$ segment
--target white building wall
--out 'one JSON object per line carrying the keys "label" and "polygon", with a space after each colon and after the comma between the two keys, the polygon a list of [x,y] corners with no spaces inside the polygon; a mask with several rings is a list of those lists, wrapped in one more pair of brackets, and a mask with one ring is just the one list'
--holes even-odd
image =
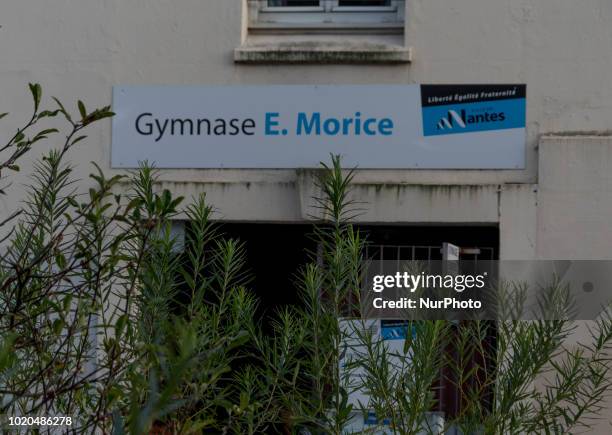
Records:
{"label": "white building wall", "polygon": [[557,259],[612,260],[612,138],[608,136],[548,136],[543,138],[540,144],[539,188],[537,221],[538,225],[537,253],[540,258]]}
{"label": "white building wall", "polygon": [[[612,112],[612,3],[607,0],[456,0],[407,0],[405,42],[412,50],[413,63],[390,65],[246,65],[234,63],[233,51],[245,41],[245,0],[4,0],[0,8],[0,106],[13,114],[0,125],[13,127],[28,114],[26,82],[41,82],[47,95],[55,95],[67,102],[81,98],[90,106],[111,104],[111,86],[119,84],[336,84],[467,83],[524,82],[528,84],[528,124],[526,169],[517,171],[365,170],[357,172],[358,191],[372,206],[362,220],[388,222],[500,223],[502,258],[513,258],[553,252],[581,256],[595,243],[598,253],[605,251],[612,237],[606,233],[579,238],[569,222],[573,210],[565,208],[564,229],[549,223],[559,208],[552,199],[539,200],[537,221],[534,213],[538,166],[546,177],[558,161],[545,162],[551,152],[537,150],[540,135],[573,132],[607,132]],[[163,172],[163,178],[178,195],[205,190],[223,218],[238,220],[286,221],[304,220],[309,177],[292,170],[175,170]],[[92,160],[109,170],[110,150],[110,121],[93,128],[89,139],[71,155],[79,177],[86,181]],[[15,185],[10,197],[0,198],[0,214],[13,209],[21,190]],[[554,149],[558,144],[544,141],[544,150]],[[577,240],[562,242],[561,232]],[[588,161],[580,170],[590,172]]]}

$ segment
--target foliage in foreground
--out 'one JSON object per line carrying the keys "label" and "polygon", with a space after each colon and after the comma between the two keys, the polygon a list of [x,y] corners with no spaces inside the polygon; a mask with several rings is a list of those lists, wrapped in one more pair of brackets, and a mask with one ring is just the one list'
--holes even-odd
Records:
{"label": "foliage in foreground", "polygon": [[[17,163],[37,142],[58,136],[57,129],[37,129],[40,122],[63,118],[69,130],[59,149],[47,153],[34,167],[28,193],[19,210],[14,210],[0,222],[6,234],[0,256],[0,415],[76,415],[74,433],[146,433],[157,428],[168,433],[345,433],[354,416],[371,412],[398,434],[439,433],[440,427],[429,425],[428,413],[437,408],[435,389],[442,372],[456,385],[461,405],[457,416],[444,421],[468,433],[565,433],[587,428],[603,411],[603,402],[610,390],[610,343],[612,339],[612,319],[605,315],[593,326],[591,340],[571,350],[563,346],[574,325],[567,320],[527,322],[516,320],[494,324],[475,321],[456,324],[440,321],[407,322],[405,346],[392,354],[372,333],[369,322],[359,315],[364,237],[350,222],[357,212],[350,191],[353,171],[343,171],[338,156],[321,169],[320,188],[324,195],[316,199],[322,217],[314,233],[318,248],[295,277],[301,304],[279,310],[266,326],[258,316],[258,301],[250,291],[244,247],[239,241],[226,238],[212,221],[213,209],[204,196],[193,198],[188,206],[159,187],[154,170],[146,164],[128,177],[106,177],[98,167],[92,177],[93,189],[81,191],[67,161],[70,149],[85,138],[80,131],[113,114],[108,107],[89,112],[78,102],[79,116],[73,118],[57,99],[55,110],[41,110],[41,89],[33,84],[34,115],[0,150],[1,173],[18,170]],[[188,222],[183,241],[173,238],[172,223],[179,215]],[[368,404],[353,400],[357,392],[370,397]],[[362,350],[350,359],[345,356],[351,345]]]}

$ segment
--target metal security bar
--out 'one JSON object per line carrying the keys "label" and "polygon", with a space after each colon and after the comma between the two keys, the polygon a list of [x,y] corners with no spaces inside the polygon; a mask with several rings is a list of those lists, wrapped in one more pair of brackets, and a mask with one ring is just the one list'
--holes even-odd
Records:
{"label": "metal security bar", "polygon": [[[368,244],[365,249],[365,257],[367,260],[384,261],[442,261],[442,245],[399,245],[377,244]],[[477,261],[495,260],[495,248],[491,247],[472,247],[468,248],[462,248],[460,252],[460,260]]]}
{"label": "metal security bar", "polygon": [[[370,244],[365,247],[365,259],[372,261],[397,261],[397,270],[400,270],[401,262],[412,261],[427,263],[431,261],[443,261],[442,245],[404,245]],[[450,416],[455,416],[461,410],[461,390],[464,386],[458,386],[456,379],[452,379],[452,374],[445,369],[441,369],[434,392],[437,402],[436,409],[431,410]],[[496,249],[492,247],[472,247],[468,248],[462,247],[459,251],[459,260],[477,263],[479,261],[489,261],[496,260]],[[486,338],[483,339],[483,343],[488,346],[495,346],[496,334],[495,325],[491,324]],[[444,350],[448,358],[456,358],[457,350],[452,343]],[[490,391],[483,391],[482,396],[483,401],[490,400]],[[446,433],[455,435],[460,433],[457,428],[451,427]],[[475,363],[471,361],[470,368]]]}

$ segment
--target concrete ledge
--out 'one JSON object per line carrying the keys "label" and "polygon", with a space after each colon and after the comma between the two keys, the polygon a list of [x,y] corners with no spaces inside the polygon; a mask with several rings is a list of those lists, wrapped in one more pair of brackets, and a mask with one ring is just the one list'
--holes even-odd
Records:
{"label": "concrete ledge", "polygon": [[256,64],[287,63],[308,64],[306,63],[327,64],[403,64],[412,62],[412,49],[406,47],[383,45],[366,45],[346,46],[342,45],[298,44],[272,44],[270,45],[244,46],[234,49],[234,61],[237,63]]}

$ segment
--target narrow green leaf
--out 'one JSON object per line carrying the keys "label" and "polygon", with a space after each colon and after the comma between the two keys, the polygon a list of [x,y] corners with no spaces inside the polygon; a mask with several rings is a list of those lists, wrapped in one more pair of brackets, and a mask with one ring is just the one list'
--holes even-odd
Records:
{"label": "narrow green leaf", "polygon": [[37,136],[40,135],[46,135],[54,133],[58,133],[59,131],[59,130],[55,128],[51,128],[49,129],[45,129],[38,133]]}
{"label": "narrow green leaf", "polygon": [[79,99],[77,104],[82,120],[86,120],[85,119],[87,116],[87,112],[84,103],[80,100]]}
{"label": "narrow green leaf", "polygon": [[71,142],[71,146],[74,145],[79,142],[85,139],[86,138],[88,137],[84,135],[82,136],[80,136],[76,138],[76,139]]}
{"label": "narrow green leaf", "polygon": [[31,92],[33,97],[35,109],[35,111],[37,111],[39,107],[42,95],[42,89],[40,85],[36,83],[34,84],[30,83],[29,86]]}
{"label": "narrow green leaf", "polygon": [[123,334],[128,319],[126,314],[122,314],[117,321],[115,331],[115,338],[120,339]]}
{"label": "narrow green leaf", "polygon": [[60,112],[64,115],[67,120],[72,123],[72,119],[70,115],[66,110],[62,103],[56,97],[52,97],[53,99],[59,107]]}
{"label": "narrow green leaf", "polygon": [[46,110],[39,113],[38,118],[39,119],[47,117],[55,117],[60,112],[59,108],[58,110],[50,111]]}
{"label": "narrow green leaf", "polygon": [[112,117],[116,114],[114,112],[110,111],[96,111],[93,117],[95,121],[101,120],[107,118]]}
{"label": "narrow green leaf", "polygon": [[56,263],[60,269],[64,269],[66,266],[66,261],[65,257],[62,253],[58,253],[56,256]]}
{"label": "narrow green leaf", "polygon": [[0,373],[4,372],[8,368],[12,366],[15,360],[15,353],[14,344],[17,339],[18,335],[13,333],[7,333],[2,336],[2,340],[0,342]]}
{"label": "narrow green leaf", "polygon": [[55,319],[52,326],[53,331],[56,335],[60,334],[64,326],[64,322],[60,319]]}

